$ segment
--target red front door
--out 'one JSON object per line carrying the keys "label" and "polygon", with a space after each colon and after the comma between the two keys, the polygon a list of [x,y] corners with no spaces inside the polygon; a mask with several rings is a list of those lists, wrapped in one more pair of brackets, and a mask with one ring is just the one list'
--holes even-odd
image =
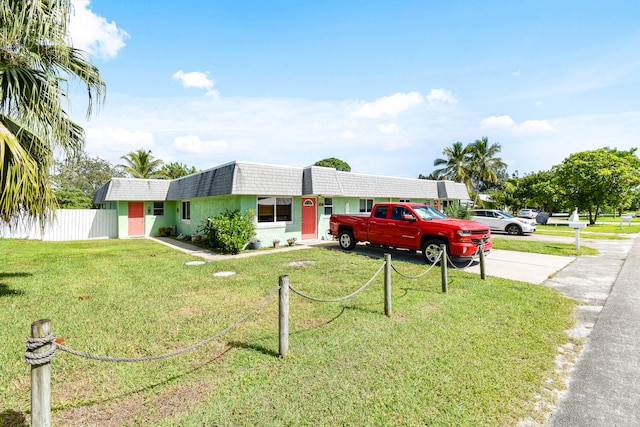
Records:
{"label": "red front door", "polygon": [[314,239],[317,237],[316,234],[316,198],[302,198],[302,225],[301,236],[302,240]]}
{"label": "red front door", "polygon": [[144,202],[129,202],[128,207],[128,236],[144,236]]}

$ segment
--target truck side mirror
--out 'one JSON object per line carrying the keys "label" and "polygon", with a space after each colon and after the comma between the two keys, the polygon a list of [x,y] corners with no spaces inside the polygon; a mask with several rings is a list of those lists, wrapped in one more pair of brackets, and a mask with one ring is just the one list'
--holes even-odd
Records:
{"label": "truck side mirror", "polygon": [[403,220],[411,222],[416,222],[417,220],[413,215],[409,214],[404,214],[402,217]]}

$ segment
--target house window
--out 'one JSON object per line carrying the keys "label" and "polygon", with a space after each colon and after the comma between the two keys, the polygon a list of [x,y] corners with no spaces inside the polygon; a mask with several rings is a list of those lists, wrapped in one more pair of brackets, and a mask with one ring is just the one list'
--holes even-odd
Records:
{"label": "house window", "polygon": [[411,203],[411,200],[409,199],[400,199],[399,202],[404,203]]}
{"label": "house window", "polygon": [[324,214],[327,215],[331,215],[333,212],[333,202],[332,198],[324,198]]}
{"label": "house window", "polygon": [[153,207],[153,215],[156,216],[163,216],[164,214],[164,202],[154,202]]}
{"label": "house window", "polygon": [[290,222],[292,221],[293,214],[292,216],[293,199],[285,197],[258,197],[258,223]]}
{"label": "house window", "polygon": [[362,213],[369,213],[372,211],[373,203],[373,199],[360,199],[360,207],[359,212]]}
{"label": "house window", "polygon": [[189,221],[190,219],[190,201],[182,201],[182,210],[181,219],[184,221]]}

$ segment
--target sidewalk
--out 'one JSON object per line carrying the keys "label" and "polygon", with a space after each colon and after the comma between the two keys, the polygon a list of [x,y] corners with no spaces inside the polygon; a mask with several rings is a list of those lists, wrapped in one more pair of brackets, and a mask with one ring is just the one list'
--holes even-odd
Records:
{"label": "sidewalk", "polygon": [[640,426],[640,287],[637,280],[640,269],[640,239],[636,238],[629,243],[625,241],[601,241],[591,240],[585,245],[598,247],[602,254],[596,257],[581,257],[544,284],[560,289],[566,295],[593,305],[584,307],[578,325],[572,332],[579,337],[589,336],[585,347],[572,371],[568,383],[568,389],[561,397],[556,409],[550,418],[547,427],[558,427]]}
{"label": "sidewalk", "polygon": [[[200,257],[207,261],[213,261],[229,259],[232,257],[237,258],[241,258],[267,254],[271,252],[268,251],[258,250],[253,250],[243,251],[239,254],[235,255],[227,255],[216,253],[210,250],[205,249],[201,249],[189,243],[166,237],[150,237],[148,238],[162,244],[192,255]],[[306,249],[311,246],[320,246],[326,244],[337,244],[337,242],[317,240],[311,241],[303,241],[302,244],[297,244],[293,246],[282,246],[277,249],[273,251],[286,251]]]}

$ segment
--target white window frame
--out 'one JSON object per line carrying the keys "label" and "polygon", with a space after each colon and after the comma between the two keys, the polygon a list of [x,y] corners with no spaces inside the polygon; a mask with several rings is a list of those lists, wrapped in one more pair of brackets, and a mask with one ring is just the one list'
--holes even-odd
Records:
{"label": "white window frame", "polygon": [[[165,203],[161,201],[160,202],[156,201],[157,202],[153,202],[153,215],[156,216],[164,216],[165,210]],[[160,204],[162,206],[160,207],[156,207],[156,204]]]}
{"label": "white window frame", "polygon": [[[327,216],[330,216],[333,212],[333,198],[329,197],[325,197],[323,201],[323,214]],[[327,208],[331,209],[330,210],[327,214]]]}
{"label": "white window frame", "polygon": [[181,203],[181,221],[185,223],[190,223],[190,210],[191,212],[190,200],[182,200]]}
{"label": "white window frame", "polygon": [[[294,220],[294,210],[293,197],[262,196],[258,196],[256,200],[256,213],[257,211],[256,219],[258,226],[263,226],[268,227],[269,225],[288,224],[292,224]],[[273,199],[273,204],[269,204],[272,206],[272,210],[273,220],[269,221],[260,220],[260,205],[269,205],[266,203],[260,203],[260,201],[270,200],[268,199]],[[291,202],[287,203],[280,204],[280,206],[290,206],[290,219],[286,220],[278,220],[278,199],[285,199]]]}
{"label": "white window frame", "polygon": [[[373,209],[374,201],[373,199],[363,198],[365,199],[360,199],[359,205],[359,212],[362,213],[371,213],[372,209]],[[364,201],[364,211],[362,206]]]}

